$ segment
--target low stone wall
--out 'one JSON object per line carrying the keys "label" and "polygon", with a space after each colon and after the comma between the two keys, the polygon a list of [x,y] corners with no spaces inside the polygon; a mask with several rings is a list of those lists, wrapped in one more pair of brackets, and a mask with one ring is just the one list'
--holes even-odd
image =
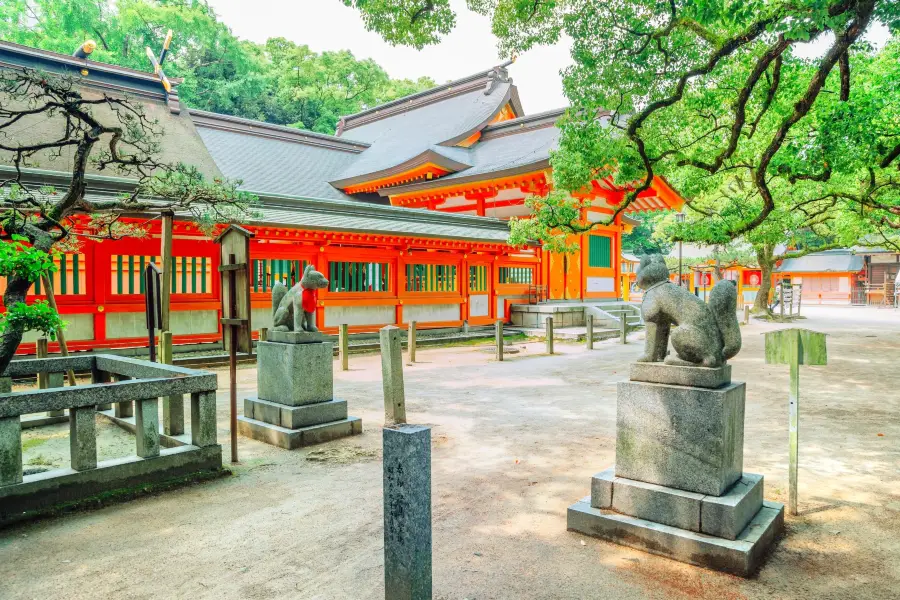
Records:
{"label": "low stone wall", "polygon": [[[41,373],[62,373],[71,370],[92,372],[92,384],[71,387],[42,389],[0,394],[0,525],[24,519],[62,504],[81,501],[99,494],[221,469],[221,449],[216,440],[216,399],[217,377],[212,373],[105,354],[13,361],[4,374],[5,378],[32,376]],[[21,429],[21,415],[69,410],[71,467],[23,476]],[[121,417],[134,417],[135,456],[97,462],[95,416],[99,410]],[[158,405],[160,396],[165,402],[182,401],[185,394],[190,395],[191,424],[190,443],[174,448],[162,448]],[[181,423],[163,423],[167,428],[184,429],[183,411],[163,410],[164,420],[180,418]]]}

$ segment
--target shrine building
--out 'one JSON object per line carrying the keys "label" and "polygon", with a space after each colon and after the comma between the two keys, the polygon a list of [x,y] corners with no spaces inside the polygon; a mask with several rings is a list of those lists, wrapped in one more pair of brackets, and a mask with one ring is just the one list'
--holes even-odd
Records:
{"label": "shrine building", "polygon": [[[241,179],[243,189],[259,197],[260,209],[242,224],[256,235],[251,241],[252,328],[271,326],[271,288],[275,281],[295,284],[305,265],[312,264],[330,280],[329,289],[319,292],[316,322],[327,333],[346,323],[352,332],[374,331],[387,324],[417,323],[422,329],[486,324],[508,319],[511,305],[537,300],[595,302],[621,300],[628,278],[621,263],[621,238],[633,222],[628,213],[680,208],[683,199],[661,178],[611,223],[580,237],[578,253],[562,255],[545,252],[537,242],[521,248],[506,244],[510,217],[528,218],[527,195],[546,196],[552,185],[550,154],[557,146],[560,132],[556,125],[564,110],[527,115],[505,64],[341,119],[335,136],[187,108],[177,97],[177,82],[167,94],[156,75],[0,41],[0,68],[28,67],[73,76],[84,96],[125,95],[141,103],[163,130],[161,160],[191,163],[207,176]],[[146,346],[142,269],[160,255],[160,221],[150,220],[148,238],[96,242],[83,237],[79,251],[59,256],[54,288],[71,350]],[[170,277],[172,330],[176,344],[220,341],[219,249],[192,221],[176,216]],[[577,197],[591,201],[583,216],[585,223],[607,219],[628,192],[607,179],[597,180]],[[67,187],[72,156],[63,152],[24,170],[27,183]],[[130,190],[130,180],[108,176],[92,168],[88,173],[88,199],[108,197]],[[56,134],[53,124],[22,121],[31,138]],[[0,177],[13,172],[10,157],[0,154]],[[33,331],[19,351],[35,352]],[[74,219],[74,231],[85,227],[88,219]],[[145,222],[154,215],[133,215],[132,222]],[[29,301],[43,297],[39,284]]]}

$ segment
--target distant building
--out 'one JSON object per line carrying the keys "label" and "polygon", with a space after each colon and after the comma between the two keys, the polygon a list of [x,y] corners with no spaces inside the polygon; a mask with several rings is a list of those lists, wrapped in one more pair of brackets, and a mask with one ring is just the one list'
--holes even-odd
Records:
{"label": "distant building", "polygon": [[[864,257],[848,249],[839,249],[805,255],[801,257],[784,259],[775,269],[776,281],[773,286],[778,282],[788,283],[792,285],[801,284],[801,298],[803,304],[836,304],[847,305],[853,303],[865,303],[865,271],[866,261]],[[863,290],[861,297],[857,290]]]}
{"label": "distant building", "polygon": [[[555,125],[563,110],[526,115],[505,66],[500,66],[342,118],[335,136],[185,108],[177,97],[177,80],[169,93],[152,74],[0,41],[0,68],[27,67],[74,76],[83,95],[128,95],[141,103],[163,129],[162,160],[193,163],[207,176],[243,179],[243,188],[260,196],[263,214],[244,223],[256,235],[251,242],[253,327],[270,326],[270,292],[274,282],[295,283],[306,264],[314,264],[332,283],[318,295],[317,326],[332,333],[341,323],[358,332],[416,320],[422,328],[484,324],[508,317],[511,304],[527,302],[536,286],[551,300],[615,300],[622,294],[621,238],[634,222],[625,214],[577,239],[581,248],[575,255],[550,254],[537,245],[509,247],[507,219],[529,216],[524,197],[549,193],[551,180],[550,153],[557,148],[560,132]],[[142,268],[160,255],[159,224],[152,224],[149,238],[85,243],[79,252],[61,256],[55,285],[60,311],[70,324],[67,336],[73,349],[145,346]],[[220,341],[218,249],[191,221],[176,217],[173,263],[170,268],[172,327],[176,343]],[[590,203],[582,213],[583,223],[605,220],[629,191],[605,177],[576,195]],[[660,177],[625,212],[630,213],[681,207],[682,198]],[[41,159],[41,169],[26,169],[27,181],[36,185],[68,186],[70,155]],[[88,197],[99,198],[128,191],[133,182],[89,170]],[[37,139],[48,134],[54,123],[23,119],[20,133]],[[10,157],[0,155],[0,175],[12,172]],[[20,350],[32,353],[34,336],[30,336]],[[42,297],[39,285],[31,298]]]}

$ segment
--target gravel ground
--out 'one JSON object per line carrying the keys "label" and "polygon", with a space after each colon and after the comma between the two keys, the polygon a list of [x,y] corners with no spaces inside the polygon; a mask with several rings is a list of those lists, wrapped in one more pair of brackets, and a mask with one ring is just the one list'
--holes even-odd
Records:
{"label": "gravel ground", "polygon": [[[682,564],[565,531],[565,507],[588,493],[591,474],[614,464],[616,382],[627,377],[627,366],[641,352],[640,332],[624,348],[613,341],[597,343],[593,352],[557,341],[557,356],[543,356],[543,343],[517,345],[523,350],[500,364],[478,346],[418,350],[419,363],[405,368],[409,419],[433,426],[434,591],[436,599],[640,599],[897,598],[900,593],[900,420],[900,371],[896,366],[900,341],[900,313],[891,310],[803,307],[809,318],[796,324],[828,333],[829,366],[801,368],[800,517],[787,517],[787,533],[757,577],[746,580]],[[363,421],[363,435],[292,453],[242,438],[234,476],[102,509],[0,530],[0,598],[199,598],[383,599],[380,431],[383,416],[378,355],[352,356],[350,372],[335,371],[335,391]],[[744,469],[766,475],[766,499],[787,502],[787,367],[764,365],[762,332],[783,326],[755,321],[744,330],[744,350],[733,362],[735,379],[748,381]],[[26,462],[41,454],[49,462],[68,460],[64,425],[40,433],[50,437],[26,450]],[[220,370],[219,437],[227,445],[227,370]],[[128,447],[128,435],[103,427],[100,446],[112,454]],[[239,370],[240,398],[255,391],[255,365]]]}

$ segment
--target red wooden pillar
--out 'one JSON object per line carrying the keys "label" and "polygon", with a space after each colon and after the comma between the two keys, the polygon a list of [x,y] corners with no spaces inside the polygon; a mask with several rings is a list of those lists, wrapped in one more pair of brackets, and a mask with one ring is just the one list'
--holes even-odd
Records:
{"label": "red wooden pillar", "polygon": [[106,312],[112,272],[111,258],[112,254],[111,250],[112,242],[106,243],[88,242],[85,249],[87,262],[90,266],[86,271],[90,273],[90,277],[86,278],[86,285],[91,286],[94,294],[93,299],[94,303],[93,322],[93,341],[103,343],[107,341],[106,322]]}

